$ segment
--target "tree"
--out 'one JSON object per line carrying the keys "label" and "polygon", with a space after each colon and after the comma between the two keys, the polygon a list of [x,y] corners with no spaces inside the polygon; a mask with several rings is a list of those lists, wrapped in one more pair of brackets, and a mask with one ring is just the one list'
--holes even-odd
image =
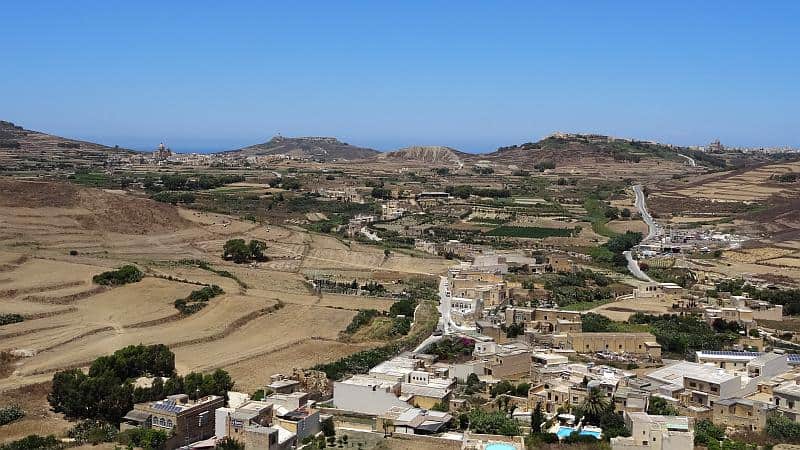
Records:
{"label": "tree", "polygon": [[248,261],[250,254],[250,250],[249,248],[243,239],[231,239],[224,244],[223,251],[223,258],[227,260],[232,260],[236,263],[243,263]]}
{"label": "tree", "polygon": [[249,262],[250,260],[263,261],[267,259],[263,252],[267,248],[265,242],[257,240],[252,240],[247,244],[244,239],[230,239],[223,245],[223,259],[231,260],[238,264]]}
{"label": "tree", "polygon": [[609,403],[603,391],[598,388],[590,388],[587,393],[586,397],[581,405],[581,409],[587,421],[593,423],[598,423],[601,416],[608,407]]}
{"label": "tree", "polygon": [[87,377],[80,369],[71,369],[55,373],[52,382],[52,389],[48,396],[48,401],[55,412],[62,413],[69,417],[86,417],[86,407],[83,402],[83,393],[81,390],[81,385]]}
{"label": "tree", "polygon": [[541,403],[542,402],[537,402],[536,406],[531,414],[531,433],[540,433],[542,426],[546,421]]}
{"label": "tree", "polygon": [[[711,442],[717,443],[726,437],[724,429],[718,427],[709,420],[705,419],[697,422],[695,425],[695,437],[694,441],[695,445],[709,446]],[[768,419],[768,427],[769,425],[769,417]]]}
{"label": "tree", "polygon": [[182,383],[176,384],[171,377],[166,384],[157,379],[151,388],[134,390],[130,380],[143,375],[174,376],[174,355],[165,345],[136,345],[123,348],[110,355],[98,358],[91,364],[88,375],[76,368],[58,372],[53,376],[52,387],[47,399],[54,411],[62,413],[71,418],[99,419],[111,423],[118,423],[121,417],[133,407],[134,400],[148,401],[181,391]]}
{"label": "tree", "polygon": [[649,402],[647,413],[651,415],[676,416],[678,415],[678,411],[674,407],[661,397],[655,396],[651,396]]}
{"label": "tree", "polygon": [[245,448],[244,444],[243,444],[229,436],[226,437],[217,442],[215,448],[218,450],[244,450]]}
{"label": "tree", "polygon": [[504,413],[499,411],[488,412],[478,409],[474,409],[468,413],[467,419],[470,428],[474,433],[483,434],[499,434],[509,436],[520,435],[520,430],[518,424]]}
{"label": "tree", "polygon": [[785,443],[796,443],[800,442],[800,424],[795,422],[787,417],[777,413],[769,415],[765,428],[765,432],[771,437]]}
{"label": "tree", "polygon": [[265,259],[264,252],[267,248],[265,243],[261,241],[257,240],[251,240],[248,245],[249,253],[250,253],[250,257],[257,261],[261,261]]}
{"label": "tree", "polygon": [[378,199],[387,199],[391,197],[391,191],[388,189],[381,187],[373,187],[371,194],[372,197]]}
{"label": "tree", "polygon": [[163,448],[168,439],[168,435],[164,432],[165,431],[147,428],[133,428],[119,433],[117,439],[120,444],[143,448],[145,450],[159,450]]}
{"label": "tree", "polygon": [[630,219],[631,215],[631,210],[628,208],[624,208],[620,211],[620,215],[622,218],[629,219]]}

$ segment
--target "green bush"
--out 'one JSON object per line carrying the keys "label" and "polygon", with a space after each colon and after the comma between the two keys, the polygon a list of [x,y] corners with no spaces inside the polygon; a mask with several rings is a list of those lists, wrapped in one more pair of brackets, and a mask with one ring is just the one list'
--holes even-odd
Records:
{"label": "green bush", "polygon": [[486,233],[487,236],[502,236],[524,238],[531,238],[538,239],[550,237],[568,237],[572,236],[574,232],[574,228],[557,228],[535,227],[507,226],[500,226]]}
{"label": "green bush", "polygon": [[24,321],[24,317],[19,314],[15,314],[0,314],[0,326],[5,325],[16,323]]}
{"label": "green bush", "polygon": [[224,293],[223,289],[216,285],[209,285],[211,286],[206,286],[201,289],[192,291],[186,298],[175,300],[174,304],[175,308],[179,310],[181,314],[190,315],[199,311],[204,308],[209,300]]}
{"label": "green bush", "polygon": [[168,435],[164,431],[146,428],[133,428],[119,433],[116,440],[121,444],[129,446],[140,447],[146,450],[159,450],[164,448],[164,446],[168,439]]}
{"label": "green bush", "polygon": [[0,450],[60,450],[66,447],[55,436],[51,435],[45,437],[37,435],[29,435],[27,437],[0,445]]}
{"label": "green bush", "polygon": [[93,277],[93,282],[97,284],[114,286],[137,282],[143,278],[143,274],[136,266],[130,265],[125,265],[116,270],[104,272]]}
{"label": "green bush", "polygon": [[520,428],[516,421],[508,417],[505,413],[497,411],[487,412],[480,409],[474,409],[468,413],[469,426],[472,432],[480,434],[497,434],[501,435],[512,436],[521,434]]}
{"label": "green bush", "polygon": [[380,314],[377,310],[371,309],[365,310],[359,310],[345,330],[345,333],[349,334],[353,334],[359,329],[363,326],[367,324],[374,318]]}
{"label": "green bush", "polygon": [[0,426],[13,422],[22,418],[25,416],[25,413],[19,406],[13,405],[12,406],[0,407]]}
{"label": "green bush", "polygon": [[118,434],[117,428],[109,423],[97,420],[85,420],[80,422],[67,432],[69,438],[75,439],[76,443],[81,444],[88,444],[95,445],[106,442],[113,442]]}
{"label": "green bush", "polygon": [[156,193],[151,196],[152,199],[159,202],[174,204],[183,203],[194,203],[195,199],[195,195],[193,193],[187,192],[161,191]]}
{"label": "green bush", "polygon": [[767,419],[767,423],[764,431],[771,437],[785,443],[800,443],[800,423],[795,422],[787,417],[776,413],[770,415]]}

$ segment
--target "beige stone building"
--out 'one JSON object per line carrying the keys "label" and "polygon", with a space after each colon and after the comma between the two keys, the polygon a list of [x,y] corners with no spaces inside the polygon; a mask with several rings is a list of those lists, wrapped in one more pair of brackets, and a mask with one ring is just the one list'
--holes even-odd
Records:
{"label": "beige stone building", "polygon": [[622,353],[637,355],[648,356],[655,360],[661,360],[661,347],[656,341],[656,337],[649,333],[567,333],[567,342],[569,347],[580,353],[607,352]]}
{"label": "beige stone building", "polygon": [[556,333],[577,332],[581,331],[581,312],[544,308],[514,307],[507,307],[505,313],[505,317],[506,325],[515,324],[524,324],[526,332],[546,333],[544,334]]}
{"label": "beige stone building", "polygon": [[518,343],[499,344],[493,341],[486,342],[477,342],[473,354],[476,359],[483,362],[485,375],[490,375],[498,379],[504,379],[530,375],[531,367],[531,358],[532,352],[526,345]]}
{"label": "beige stone building", "polygon": [[141,403],[134,405],[134,409],[128,412],[123,418],[120,429],[124,430],[134,428],[150,428],[163,431],[170,437],[165,445],[166,449],[171,450],[188,444],[207,439],[215,435],[215,411],[225,405],[225,398],[220,396],[207,396],[194,401],[184,394],[170,396],[163,400]]}
{"label": "beige stone building", "polygon": [[748,431],[760,432],[765,428],[767,416],[778,408],[768,403],[740,398],[732,398],[719,400],[713,404],[713,417],[712,421],[716,424]]}
{"label": "beige stone building", "polygon": [[449,284],[452,297],[458,297],[482,300],[484,306],[491,307],[502,304],[506,298],[506,285],[501,275],[475,271],[454,270],[449,273]]}

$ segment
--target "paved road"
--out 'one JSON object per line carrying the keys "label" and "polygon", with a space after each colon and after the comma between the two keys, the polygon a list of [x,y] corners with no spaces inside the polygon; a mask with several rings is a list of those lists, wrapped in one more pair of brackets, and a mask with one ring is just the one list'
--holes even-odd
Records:
{"label": "paved road", "polygon": [[635,205],[639,212],[643,220],[648,226],[648,235],[643,239],[643,243],[649,241],[657,237],[660,233],[660,228],[648,211],[646,205],[646,199],[641,185],[634,185],[633,188],[635,195]]}
{"label": "paved road", "polygon": [[681,157],[687,160],[688,164],[693,167],[697,166],[696,165],[696,161],[692,158],[686,155],[681,154],[677,154]]}
{"label": "paved road", "polygon": [[[646,199],[641,185],[634,185],[633,188],[635,196],[635,205],[642,218],[648,226],[648,234],[641,242],[647,242],[655,239],[660,235],[660,230],[658,225],[648,211],[646,205]],[[650,277],[641,270],[636,259],[633,258],[631,250],[623,253],[628,263],[627,266],[630,273],[639,280],[650,282],[654,281]]]}
{"label": "paved road", "polygon": [[623,253],[628,263],[627,267],[630,273],[636,278],[643,281],[649,282],[653,281],[648,275],[641,270],[639,266],[637,261],[633,257],[631,251],[625,251]]}

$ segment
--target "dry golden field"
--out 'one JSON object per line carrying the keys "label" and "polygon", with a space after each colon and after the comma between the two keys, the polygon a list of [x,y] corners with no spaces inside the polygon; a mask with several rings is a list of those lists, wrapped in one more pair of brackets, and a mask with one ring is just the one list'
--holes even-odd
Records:
{"label": "dry golden field", "polygon": [[[308,271],[344,270],[396,279],[423,274],[442,274],[450,262],[395,253],[385,256],[381,248],[357,244],[349,246],[333,238],[310,234],[301,229],[253,224],[221,215],[180,209],[129,196],[63,184],[0,180],[0,247],[0,313],[18,313],[26,317],[23,322],[0,327],[0,348],[24,356],[15,360],[8,376],[0,375],[0,392],[49,381],[56,370],[85,366],[93,359],[130,344],[164,343],[174,351],[179,372],[227,367],[244,388],[260,386],[272,374],[334,360],[369,345],[338,342],[337,338],[359,308],[389,309],[390,299],[312,293],[304,275]],[[249,265],[236,265],[221,259],[222,246],[228,238],[264,239],[271,261]],[[220,285],[226,293],[211,300],[206,308],[190,316],[180,316],[172,303],[197,288],[199,283]],[[93,285],[91,276],[132,262],[147,274],[141,282],[112,288]],[[227,270],[240,279],[242,283],[179,261],[187,259],[206,260],[214,269]]]}

